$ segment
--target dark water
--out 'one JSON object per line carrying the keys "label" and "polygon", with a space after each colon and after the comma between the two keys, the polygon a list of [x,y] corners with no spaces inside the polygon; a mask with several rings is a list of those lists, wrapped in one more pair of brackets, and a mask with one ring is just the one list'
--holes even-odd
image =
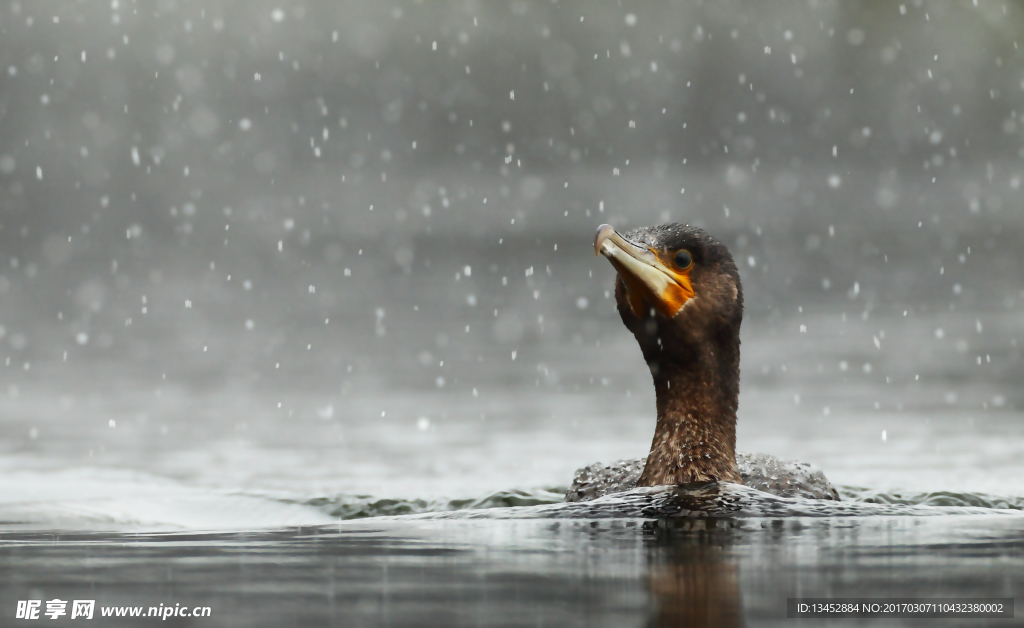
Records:
{"label": "dark water", "polygon": [[[17,599],[97,599],[97,605],[166,605],[211,606],[212,617],[192,620],[168,618],[169,625],[492,626],[578,626],[793,625],[786,617],[786,597],[1016,596],[1024,584],[1024,518],[987,515],[935,517],[712,519],[663,521],[600,520],[403,521],[377,520],[249,533],[7,533],[0,543],[3,615],[11,618]],[[843,620],[831,625],[900,625],[900,620]],[[942,619],[942,625],[979,625],[979,620]],[[826,621],[804,620],[799,625],[829,625]],[[107,619],[108,625],[131,625],[123,619]],[[998,620],[998,625],[1017,625],[1020,620]]]}

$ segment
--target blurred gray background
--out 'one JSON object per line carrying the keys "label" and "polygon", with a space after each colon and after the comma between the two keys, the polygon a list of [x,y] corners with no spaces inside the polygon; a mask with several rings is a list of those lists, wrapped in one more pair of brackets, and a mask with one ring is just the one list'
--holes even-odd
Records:
{"label": "blurred gray background", "polygon": [[843,449],[835,425],[867,424],[864,442],[899,436],[908,409],[925,421],[946,412],[956,426],[988,416],[1014,417],[1021,404],[1022,213],[1024,70],[1024,10],[1014,2],[878,2],[313,2],[113,0],[101,3],[6,2],[0,11],[0,355],[4,361],[0,425],[7,465],[112,464],[207,481],[295,489],[296,469],[322,469],[309,490],[358,490],[390,468],[399,476],[450,478],[489,462],[510,473],[480,485],[567,484],[569,469],[595,459],[644,454],[654,421],[649,376],[609,297],[614,271],[591,251],[592,232],[603,221],[624,228],[676,220],[701,225],[729,245],[740,266],[747,297],[740,438],[785,454],[793,440],[822,437],[804,456],[826,466]]}

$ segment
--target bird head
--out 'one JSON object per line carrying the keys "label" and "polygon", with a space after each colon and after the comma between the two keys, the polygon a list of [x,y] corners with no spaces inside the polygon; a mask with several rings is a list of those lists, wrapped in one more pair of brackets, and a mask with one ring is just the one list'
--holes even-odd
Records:
{"label": "bird head", "polygon": [[665,352],[680,354],[706,341],[732,334],[738,344],[738,331],[742,316],[742,291],[738,270],[726,246],[697,227],[675,223],[635,229],[621,234],[608,224],[598,227],[594,242],[595,254],[604,255],[617,271],[615,296],[619,312],[625,325],[634,333],[646,357]]}

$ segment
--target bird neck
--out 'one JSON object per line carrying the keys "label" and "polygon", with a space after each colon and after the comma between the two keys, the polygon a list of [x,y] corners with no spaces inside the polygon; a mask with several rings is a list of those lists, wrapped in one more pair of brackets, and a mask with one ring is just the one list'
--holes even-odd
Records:
{"label": "bird neck", "polygon": [[722,481],[742,483],[735,461],[735,432],[739,387],[739,343],[737,337],[733,342],[703,343],[684,356],[661,356],[649,361],[655,385],[657,408],[657,424],[650,452],[638,486],[676,485],[695,482]]}

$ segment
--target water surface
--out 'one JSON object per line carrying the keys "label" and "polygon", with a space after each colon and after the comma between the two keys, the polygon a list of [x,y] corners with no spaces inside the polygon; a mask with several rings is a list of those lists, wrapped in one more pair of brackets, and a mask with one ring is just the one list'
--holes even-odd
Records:
{"label": "water surface", "polygon": [[[967,515],[943,517],[886,517],[830,519],[751,519],[554,521],[548,520],[432,521],[374,520],[261,532],[136,534],[70,533],[7,533],[0,544],[4,584],[0,603],[6,611],[23,597],[97,598],[97,604],[151,605],[180,603],[213,607],[209,625],[434,625],[483,626],[522,625],[613,626],[742,625],[792,625],[785,617],[787,597],[1014,596],[1021,590],[1024,559],[1020,518]],[[946,619],[944,625],[978,625],[979,621]],[[898,620],[874,621],[869,625],[897,625]],[[824,625],[811,619],[801,624]]]}

